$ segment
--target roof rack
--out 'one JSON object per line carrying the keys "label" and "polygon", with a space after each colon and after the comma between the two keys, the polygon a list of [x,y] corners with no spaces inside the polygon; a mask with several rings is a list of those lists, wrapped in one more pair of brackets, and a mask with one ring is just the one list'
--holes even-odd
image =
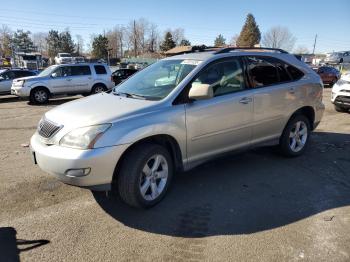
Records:
{"label": "roof rack", "polygon": [[282,49],[277,48],[259,47],[226,47],[228,48],[223,48],[215,52],[215,54],[220,54],[227,53],[231,51],[240,50],[265,50],[276,51],[284,54],[288,54],[288,52]]}

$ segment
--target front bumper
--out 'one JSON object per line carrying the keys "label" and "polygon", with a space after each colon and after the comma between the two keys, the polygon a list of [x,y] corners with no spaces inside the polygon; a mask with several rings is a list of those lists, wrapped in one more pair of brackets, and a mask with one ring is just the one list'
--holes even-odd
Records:
{"label": "front bumper", "polygon": [[333,104],[340,105],[338,106],[349,107],[350,109],[350,95],[348,94],[346,95],[336,95],[332,100]]}
{"label": "front bumper", "polygon": [[[68,184],[81,187],[108,189],[111,184],[114,170],[118,161],[128,146],[129,144],[101,148],[85,150],[76,149],[63,147],[55,145],[47,145],[41,141],[40,137],[36,132],[31,139],[30,146],[32,153],[35,157],[35,161],[42,170],[54,176],[61,181]],[[84,176],[74,177],[66,175],[68,170],[76,170],[78,169],[90,169],[90,173]]]}
{"label": "front bumper", "polygon": [[21,97],[29,97],[30,95],[30,90],[26,88],[23,87],[13,86],[11,88],[11,94],[14,95]]}

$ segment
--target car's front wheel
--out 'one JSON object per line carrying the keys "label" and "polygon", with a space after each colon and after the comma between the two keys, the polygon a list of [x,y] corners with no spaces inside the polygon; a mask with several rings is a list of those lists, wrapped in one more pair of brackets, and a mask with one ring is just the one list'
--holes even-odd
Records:
{"label": "car's front wheel", "polygon": [[92,87],[91,94],[96,94],[107,91],[107,89],[104,85],[100,84],[96,84],[93,88]]}
{"label": "car's front wheel", "polygon": [[282,152],[285,156],[293,157],[301,155],[305,151],[307,144],[309,140],[310,132],[310,123],[307,117],[303,115],[297,115],[290,119],[283,132],[280,138],[280,148]]}
{"label": "car's front wheel", "polygon": [[165,195],[168,189],[173,173],[173,161],[167,149],[157,144],[152,144],[146,143],[135,147],[131,152],[129,152],[123,160],[119,174],[117,174],[117,187],[120,196],[128,205],[139,208],[148,208],[157,204]]}
{"label": "car's front wheel", "polygon": [[48,102],[49,98],[49,91],[48,93],[47,89],[39,87],[33,90],[30,95],[30,102],[37,104],[43,104]]}

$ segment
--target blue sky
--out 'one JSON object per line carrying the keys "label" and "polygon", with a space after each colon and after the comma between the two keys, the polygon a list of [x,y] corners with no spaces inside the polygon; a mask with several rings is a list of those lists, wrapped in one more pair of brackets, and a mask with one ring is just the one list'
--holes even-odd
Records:
{"label": "blue sky", "polygon": [[69,26],[72,35],[79,34],[83,36],[86,42],[90,41],[90,34],[97,34],[109,29],[118,24],[125,25],[132,19],[144,18],[158,25],[158,29],[162,32],[168,28],[181,27],[185,29],[185,36],[194,44],[202,44],[212,45],[216,36],[220,33],[229,41],[234,35],[239,33],[245,20],[246,15],[250,12],[254,15],[262,33],[276,25],[288,27],[297,39],[295,47],[300,45],[312,50],[315,34],[319,35],[315,52],[323,52],[343,50],[350,50],[350,0],[321,1],[305,0],[295,0],[283,1],[267,0],[263,1],[255,0],[235,1],[231,0],[211,1],[191,1],[179,0],[173,1],[163,0],[157,1],[153,0],[145,1],[137,0],[125,1],[101,1],[63,0],[57,1],[39,0],[35,1],[21,0],[12,0],[2,3],[0,11],[0,24],[6,24],[14,30],[20,28],[33,32],[46,31],[50,29],[62,30]]}

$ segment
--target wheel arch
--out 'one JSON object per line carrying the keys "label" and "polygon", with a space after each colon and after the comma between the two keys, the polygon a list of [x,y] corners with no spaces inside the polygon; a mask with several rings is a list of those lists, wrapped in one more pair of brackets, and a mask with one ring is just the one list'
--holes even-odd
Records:
{"label": "wheel arch", "polygon": [[52,96],[52,94],[48,87],[43,85],[38,85],[36,86],[32,88],[31,87],[30,94],[29,93],[30,97],[34,91],[40,88],[45,89],[49,94],[49,96]]}
{"label": "wheel arch", "polygon": [[315,111],[313,107],[311,106],[304,106],[295,111],[290,117],[287,123],[288,123],[290,119],[297,115],[303,115],[307,117],[310,123],[311,130],[314,130],[315,126],[314,124],[315,120]]}
{"label": "wheel arch", "polygon": [[166,134],[157,134],[159,135],[154,135],[140,139],[132,144],[124,151],[122,155],[117,162],[113,175],[112,183],[115,183],[117,177],[121,167],[122,163],[129,152],[130,152],[135,148],[140,145],[143,144],[151,143],[160,145],[165,147],[171,155],[175,168],[176,171],[183,171],[184,167],[183,166],[182,155],[180,147],[178,143],[174,137],[170,135]]}

